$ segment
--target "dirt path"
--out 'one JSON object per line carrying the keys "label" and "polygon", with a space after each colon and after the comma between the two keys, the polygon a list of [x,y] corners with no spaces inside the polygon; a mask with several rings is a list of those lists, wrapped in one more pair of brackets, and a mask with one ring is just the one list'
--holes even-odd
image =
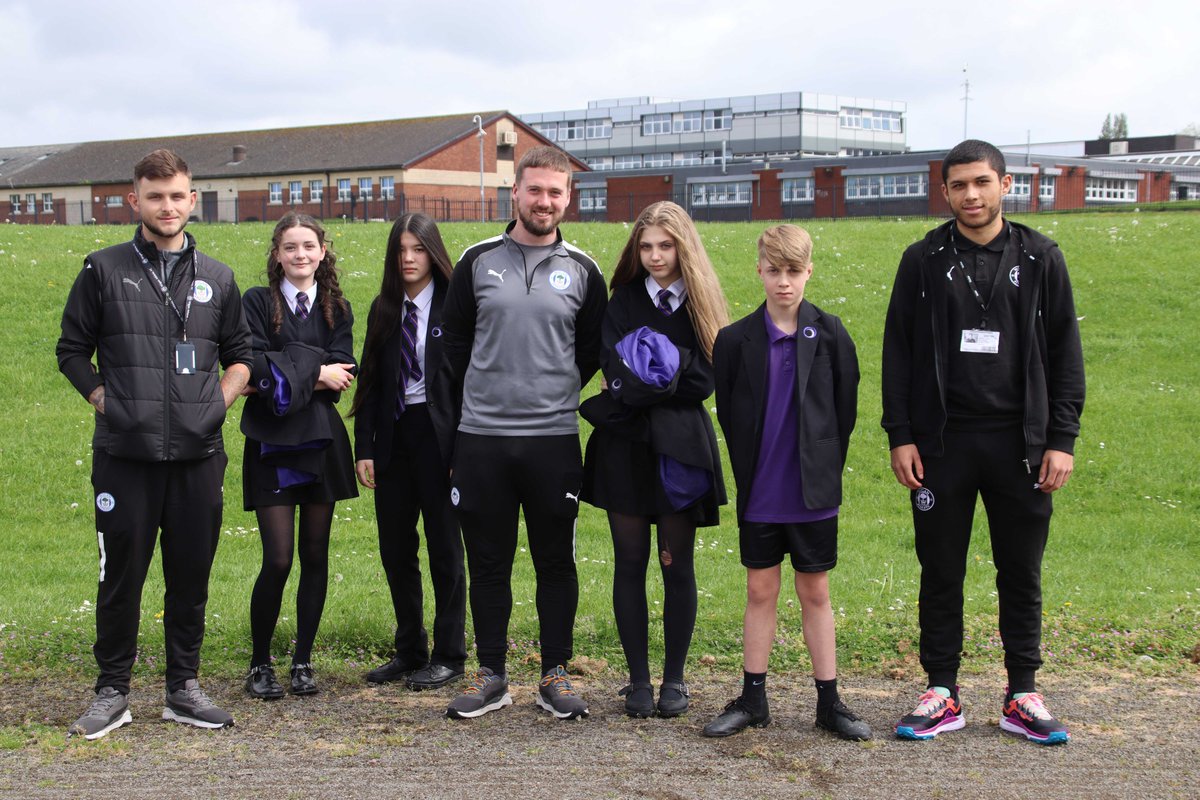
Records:
{"label": "dirt path", "polygon": [[898,741],[889,729],[915,698],[916,682],[862,677],[848,678],[844,698],[875,728],[877,740],[865,744],[839,742],[812,727],[812,683],[798,677],[772,679],[773,725],[723,740],[704,740],[698,732],[738,688],[727,676],[696,676],[691,715],[678,720],[630,720],[622,715],[617,682],[608,677],[579,679],[593,712],[588,720],[559,723],[534,707],[531,685],[513,686],[514,706],[472,722],[449,721],[440,715],[452,692],[411,693],[399,688],[328,682],[318,697],[265,703],[248,700],[237,685],[205,684],[215,699],[236,716],[237,727],[215,733],[160,721],[159,686],[137,683],[131,696],[134,722],[96,743],[62,741],[65,728],[81,709],[85,688],[0,681],[0,727],[25,726],[26,743],[9,736],[0,752],[0,796],[28,798],[350,798],[369,797],[478,798],[856,798],[1200,798],[1200,675],[1163,679],[1114,673],[1047,675],[1043,687],[1053,710],[1070,724],[1073,740],[1068,746],[1040,747],[1002,733],[995,724],[1003,678],[999,673],[964,679],[962,695],[968,722],[966,729],[926,743]]}

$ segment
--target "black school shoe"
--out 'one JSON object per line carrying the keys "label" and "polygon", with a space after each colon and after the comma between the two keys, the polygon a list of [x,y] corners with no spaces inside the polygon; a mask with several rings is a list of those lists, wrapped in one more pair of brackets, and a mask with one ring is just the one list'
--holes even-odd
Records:
{"label": "black school shoe", "polygon": [[439,688],[451,682],[462,678],[464,673],[462,668],[452,668],[444,665],[431,663],[413,672],[405,680],[406,686],[410,689],[415,691]]}
{"label": "black school shoe", "polygon": [[421,665],[416,665],[403,661],[398,657],[393,657],[390,661],[366,673],[364,677],[369,683],[382,684],[406,680],[419,669]]}
{"label": "black school shoe", "polygon": [[815,723],[816,727],[832,732],[840,738],[853,741],[865,741],[871,739],[871,730],[868,724],[852,712],[842,701],[838,700],[828,708],[818,710]]}
{"label": "black school shoe", "polygon": [[302,664],[293,664],[290,673],[290,690],[293,695],[309,695],[317,693],[319,690],[315,680],[311,664],[306,663]]}
{"label": "black school shoe", "polygon": [[268,700],[281,698],[285,694],[283,687],[279,684],[273,669],[270,665],[260,665],[251,668],[245,682],[245,690],[250,696],[260,699]]}
{"label": "black school shoe", "polygon": [[632,683],[619,690],[618,694],[625,697],[624,709],[626,716],[642,719],[652,717],[655,713],[655,706],[652,687],[650,683]]}
{"label": "black school shoe", "polygon": [[670,718],[681,716],[688,711],[690,693],[685,682],[665,682],[661,685],[657,707],[659,717]]}
{"label": "black school shoe", "polygon": [[706,725],[702,732],[704,736],[716,738],[730,736],[740,732],[748,727],[764,728],[770,723],[769,706],[765,698],[760,706],[751,705],[740,696],[728,704],[720,715],[714,720]]}

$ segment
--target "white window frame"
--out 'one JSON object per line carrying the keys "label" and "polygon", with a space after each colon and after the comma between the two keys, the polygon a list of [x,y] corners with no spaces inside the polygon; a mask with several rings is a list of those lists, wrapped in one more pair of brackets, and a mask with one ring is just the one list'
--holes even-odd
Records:
{"label": "white window frame", "polygon": [[697,182],[689,185],[689,193],[693,206],[721,206],[750,205],[752,192],[752,181],[723,181],[709,183]]}
{"label": "white window frame", "polygon": [[532,127],[545,138],[552,142],[557,141],[558,123],[554,122],[545,122],[541,123],[534,123]]}
{"label": "white window frame", "polygon": [[675,113],[672,118],[672,129],[674,133],[694,133],[703,131],[703,114],[700,110]]}
{"label": "white window frame", "polygon": [[337,181],[337,201],[348,202],[351,200],[351,180],[348,178],[339,178]]}
{"label": "white window frame", "polygon": [[812,202],[815,196],[814,177],[801,177],[799,178],[786,178],[781,180],[781,198],[783,203]]}
{"label": "white window frame", "polygon": [[614,157],[613,166],[614,170],[637,169],[643,168],[643,157],[639,154],[632,154],[628,155],[618,155]]}
{"label": "white window frame", "polygon": [[592,171],[601,171],[612,170],[614,166],[613,158],[608,156],[601,157],[591,157],[585,158],[585,162]]}
{"label": "white window frame", "polygon": [[1085,181],[1085,201],[1116,202],[1125,202],[1132,203],[1137,202],[1138,182],[1134,179],[1110,178],[1087,177]]}
{"label": "white window frame", "polygon": [[906,173],[901,174],[847,176],[845,186],[845,196],[846,200],[883,198],[890,199],[913,197],[924,197],[928,196],[927,175],[923,173]]}
{"label": "white window frame", "polygon": [[587,119],[585,125],[585,135],[587,139],[604,139],[612,137],[612,122],[611,118],[604,118],[602,119]]}
{"label": "white window frame", "polygon": [[380,176],[380,199],[390,201],[395,199],[395,187],[394,176]]}
{"label": "white window frame", "polygon": [[671,166],[697,166],[703,164],[703,153],[700,151],[685,151],[683,152],[676,152],[672,154]]}
{"label": "white window frame", "polygon": [[373,179],[369,177],[360,177],[358,180],[359,196],[360,200],[369,201],[372,199],[373,183]]}
{"label": "white window frame", "polygon": [[1010,189],[1009,196],[1015,198],[1030,198],[1032,194],[1032,175],[1027,173],[1014,173],[1012,176],[1012,183]]}
{"label": "white window frame", "polygon": [[705,131],[726,130],[732,130],[732,125],[733,115],[731,109],[721,109],[717,110],[708,110],[703,113],[703,128]]}
{"label": "white window frame", "polygon": [[293,181],[289,181],[289,203],[293,205],[303,204],[303,182],[298,180]]}
{"label": "white window frame", "polygon": [[35,193],[26,193],[26,213],[31,214],[36,213],[37,205],[37,197]]}
{"label": "white window frame", "polygon": [[321,202],[323,197],[323,191],[324,187],[323,180],[309,180],[309,194],[310,202]]}
{"label": "white window frame", "polygon": [[592,212],[605,211],[607,208],[607,187],[590,187],[579,189],[579,210]]}
{"label": "white window frame", "polygon": [[107,195],[105,198],[105,206],[111,208],[116,207],[120,207],[124,205],[124,197],[120,195]]}
{"label": "white window frame", "polygon": [[642,156],[642,163],[645,168],[662,168],[671,166],[673,156],[669,153],[650,153]]}
{"label": "white window frame", "polygon": [[11,214],[16,215],[21,214],[21,199],[20,194],[10,194],[10,201],[12,208]]}
{"label": "white window frame", "polygon": [[53,197],[52,193],[42,193],[42,211],[48,213],[53,213]]}
{"label": "white window frame", "polygon": [[672,116],[669,114],[650,114],[642,116],[642,136],[654,136],[672,133]]}
{"label": "white window frame", "polygon": [[585,139],[585,125],[583,120],[571,120],[559,123],[558,130],[558,141],[578,141]]}
{"label": "white window frame", "polygon": [[1044,174],[1040,176],[1039,185],[1039,190],[1038,195],[1040,200],[1054,200],[1056,191],[1056,176]]}

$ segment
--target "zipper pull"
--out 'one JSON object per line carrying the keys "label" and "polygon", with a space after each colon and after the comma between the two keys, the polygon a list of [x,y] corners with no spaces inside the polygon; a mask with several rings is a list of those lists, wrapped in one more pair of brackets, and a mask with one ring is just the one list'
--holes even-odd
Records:
{"label": "zipper pull", "polygon": [[1027,474],[1031,474],[1031,470],[1029,462],[1027,458],[1026,459],[1022,459],[1022,462],[1025,466]]}

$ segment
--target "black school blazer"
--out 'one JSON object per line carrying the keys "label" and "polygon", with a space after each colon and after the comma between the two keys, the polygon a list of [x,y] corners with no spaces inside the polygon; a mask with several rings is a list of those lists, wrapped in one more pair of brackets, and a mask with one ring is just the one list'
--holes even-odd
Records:
{"label": "black school blazer", "polygon": [[[375,366],[377,374],[363,404],[355,415],[355,460],[373,459],[377,475],[392,461],[392,437],[397,394],[400,376],[399,371],[402,334],[401,320],[397,320],[395,327],[383,347]],[[441,313],[446,294],[446,283],[435,280],[435,291],[430,305],[426,342],[424,375],[426,384],[426,402],[437,436],[440,451],[437,455],[447,470],[452,447],[457,409],[451,408],[453,398],[446,391],[438,391],[439,369],[443,360],[443,341],[441,333]],[[377,299],[372,305],[368,318],[367,329],[376,323]]]}
{"label": "black school blazer", "polygon": [[[857,418],[857,389],[860,378],[855,345],[839,318],[822,310],[805,300],[800,305],[796,338],[796,393],[799,412],[799,444],[805,506],[813,509],[840,506],[842,498],[842,476],[850,438]],[[714,347],[717,417],[725,437],[736,484],[738,520],[742,520],[759,456],[766,399],[769,342],[764,321],[765,304],[749,315],[719,331]]]}

